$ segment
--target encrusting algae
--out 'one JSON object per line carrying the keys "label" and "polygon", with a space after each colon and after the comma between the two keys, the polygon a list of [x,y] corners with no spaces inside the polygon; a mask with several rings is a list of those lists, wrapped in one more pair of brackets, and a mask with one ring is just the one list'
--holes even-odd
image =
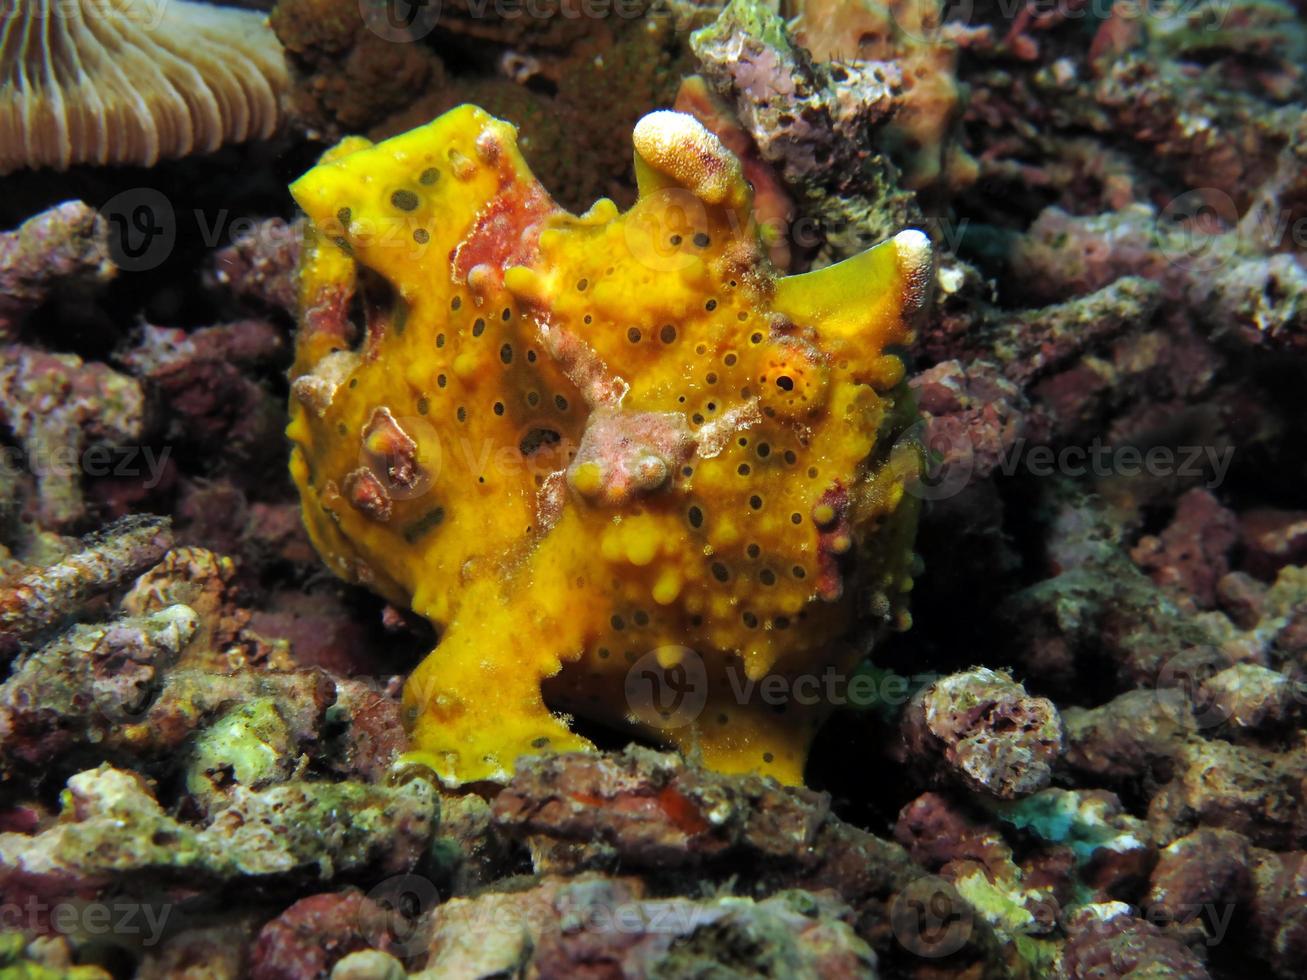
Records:
{"label": "encrusting algae", "polygon": [[[310,220],[301,280],[301,318],[291,404],[292,467],[309,533],[334,572],[426,617],[441,631],[440,643],[408,680],[404,698],[418,760],[451,784],[507,778],[522,755],[591,747],[556,710],[667,740],[723,771],[756,771],[801,783],[808,745],[828,709],[794,683],[852,669],[865,652],[854,627],[871,622],[905,626],[916,509],[904,486],[919,470],[920,450],[895,438],[911,417],[902,394],[903,365],[889,349],[910,339],[910,317],[925,304],[932,261],[927,237],[912,229],[835,267],[779,278],[766,258],[752,214],[752,194],[735,157],[689,115],[655,111],[633,132],[640,200],[625,214],[605,199],[578,217],[559,209],[518,154],[514,127],[464,105],[417,129],[378,144],[346,139],[291,188]],[[777,707],[773,674],[797,696]]]}

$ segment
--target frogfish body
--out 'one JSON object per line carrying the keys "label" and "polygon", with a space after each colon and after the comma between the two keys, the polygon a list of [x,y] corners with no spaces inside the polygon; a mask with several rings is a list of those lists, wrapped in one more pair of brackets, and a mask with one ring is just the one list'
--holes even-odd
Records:
{"label": "frogfish body", "polygon": [[526,167],[511,126],[464,105],[413,131],[377,144],[347,139],[291,187],[309,221],[301,272],[301,321],[292,376],[291,466],[312,540],[333,571],[432,621],[440,643],[408,679],[404,695],[416,759],[451,784],[508,778],[520,756],[592,746],[571,728],[573,716],[671,742],[723,771],[756,771],[800,783],[809,745],[828,709],[814,680],[852,670],[864,654],[869,628],[904,621],[917,511],[905,485],[919,469],[919,451],[895,437],[909,419],[895,346],[906,342],[932,275],[927,237],[910,230],[836,267],[779,278],[765,256],[738,161],[689,115],[655,111],[633,131],[639,199],[625,214],[603,199],[580,217],[561,210]]}

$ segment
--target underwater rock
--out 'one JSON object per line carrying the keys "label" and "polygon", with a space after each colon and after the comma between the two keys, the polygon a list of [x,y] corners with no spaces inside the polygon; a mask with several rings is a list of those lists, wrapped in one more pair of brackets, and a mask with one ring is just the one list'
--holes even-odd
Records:
{"label": "underwater rock", "polygon": [[1233,627],[1187,614],[1132,563],[1119,541],[1121,531],[1102,508],[1078,497],[1061,503],[1050,534],[1050,552],[1058,574],[1011,596],[1002,614],[1016,630],[1013,647],[1028,670],[1039,675],[1045,685],[1067,685],[1082,664],[1105,662],[1115,668],[1121,688],[1176,686],[1187,682],[1198,683],[1246,655],[1226,642]]}
{"label": "underwater rock", "polygon": [[1006,316],[982,330],[977,340],[999,362],[1008,378],[1022,385],[1064,367],[1149,317],[1161,302],[1161,291],[1156,284],[1140,277],[1128,276],[1115,280],[1101,289],[1066,302]]}
{"label": "underwater rock", "polygon": [[972,861],[996,868],[1011,857],[1010,849],[995,825],[982,822],[948,797],[929,790],[910,801],[898,813],[894,828],[894,839],[908,850],[914,862],[929,871],[936,872],[956,861]]}
{"label": "underwater rock", "polygon": [[[367,678],[344,678],[320,669],[296,669],[287,642],[272,631],[272,641],[251,630],[252,613],[236,603],[233,562],[198,548],[176,548],[138,579],[118,605],[124,616],[106,623],[82,624],[21,656],[0,688],[0,771],[28,778],[105,761],[159,774],[180,771],[198,809],[213,809],[235,786],[260,787],[289,779],[310,763],[341,778],[383,780],[398,754],[407,746],[396,692]],[[260,622],[276,626],[266,615]]]}
{"label": "underwater rock", "polygon": [[1098,77],[1090,79],[1079,110],[1070,105],[1071,116],[1095,117],[1096,127],[1110,126],[1118,134],[1143,144],[1154,156],[1153,165],[1157,170],[1177,176],[1185,187],[1217,190],[1236,202],[1242,211],[1259,186],[1272,179],[1282,167],[1301,166],[1300,151],[1304,122],[1297,106],[1279,104],[1224,87],[1219,71],[1209,73],[1205,84],[1195,84],[1192,75],[1174,61],[1158,60],[1141,51],[1100,64]]}
{"label": "underwater rock", "polygon": [[939,363],[914,376],[908,384],[917,397],[917,406],[926,421],[922,441],[933,454],[930,471],[946,480],[964,479],[968,482],[982,481],[998,469],[1016,445],[1025,441],[1042,441],[1047,429],[1046,420],[1034,410],[1020,387],[1004,376],[996,363],[977,359],[967,363],[954,359]]}
{"label": "underwater rock", "polygon": [[98,966],[89,964],[79,965],[74,964],[70,947],[66,940],[41,937],[30,940],[21,932],[0,932],[0,975],[18,980],[111,980],[112,974]]}
{"label": "underwater rock", "polygon": [[145,949],[136,967],[135,980],[237,980],[247,974],[248,949],[260,918],[260,912],[251,913],[217,925],[170,929],[158,945]]}
{"label": "underwater rock", "polygon": [[281,644],[266,642],[247,628],[252,617],[238,602],[235,564],[231,559],[203,548],[183,546],[169,550],[158,564],[144,572],[122,598],[121,609],[129,615],[144,615],[178,603],[191,607],[199,617],[199,632],[183,655],[183,665],[231,672],[252,664],[285,670],[292,665]]}
{"label": "underwater rock", "polygon": [[1240,663],[1228,668],[1205,681],[1200,691],[1199,703],[1216,715],[1243,729],[1274,729],[1299,720],[1305,707],[1296,680],[1282,673],[1256,664]]}
{"label": "underwater rock", "polygon": [[1160,689],[1142,688],[1124,692],[1101,706],[1088,709],[1072,705],[1061,710],[1066,729],[1067,748],[1064,758],[1070,768],[1117,785],[1140,778],[1162,783],[1171,778],[1173,763],[1180,758],[1182,748],[1197,735],[1198,728],[1189,691],[1183,685]]}
{"label": "underwater rock", "polygon": [[[988,48],[978,36],[969,49],[980,62],[971,69],[967,132],[983,175],[979,186],[997,197],[1012,193],[1016,211],[1054,195],[1062,207],[1083,213],[1122,209],[1133,202],[1182,199],[1227,202],[1235,218],[1244,214],[1263,186],[1283,180],[1280,194],[1289,224],[1304,215],[1301,99],[1304,93],[1301,58],[1282,54],[1304,49],[1301,19],[1287,19],[1283,3],[1252,0],[1223,6],[1203,1],[1174,10],[1114,9],[1092,34],[1077,9],[1022,10],[1009,25],[993,12],[977,11],[979,20],[989,20],[1003,40]],[[1246,52],[1260,47],[1277,55],[1250,58]],[[1279,17],[1280,27],[1266,30]]]}
{"label": "underwater rock", "polygon": [[290,52],[298,78],[291,95],[296,114],[316,137],[333,140],[354,132],[379,140],[418,126],[461,104],[475,104],[519,127],[521,151],[558,201],[579,212],[601,195],[629,204],[635,188],[627,134],[643,114],[672,104],[682,77],[693,69],[685,35],[711,18],[721,0],[580,5],[542,0],[528,10],[465,1],[415,9],[406,23],[381,7],[360,6],[355,0],[281,0],[272,14],[272,24]]}
{"label": "underwater rock", "polygon": [[361,950],[349,954],[337,962],[331,973],[331,980],[401,980],[408,975],[401,962],[389,954],[378,950]]}
{"label": "underwater rock", "polygon": [[733,950],[729,969],[742,975],[849,978],[878,976],[876,955],[849,925],[852,910],[831,895],[786,891],[759,901],[742,896],[705,899],[647,897],[639,880],[586,875],[571,879],[546,878],[528,890],[453,900],[435,909],[427,967],[414,976],[429,978],[503,975],[576,976],[602,964],[616,976],[694,976],[723,970],[723,950]]}
{"label": "underwater rock", "polygon": [[[633,134],[642,197],[625,215],[605,200],[578,218],[560,210],[526,169],[510,127],[469,105],[381,145],[346,140],[292,188],[312,223],[301,280],[304,303],[291,391],[292,467],[310,534],[331,569],[441,627],[440,646],[408,680],[405,693],[417,759],[450,784],[506,779],[518,755],[588,746],[550,707],[701,750],[708,765],[800,782],[808,744],[826,708],[793,700],[784,714],[734,687],[773,673],[780,679],[852,669],[862,653],[842,641],[851,631],[906,627],[915,502],[903,489],[920,464],[915,443],[893,443],[904,422],[901,360],[885,348],[906,341],[927,296],[932,250],[924,234],[910,229],[842,264],[799,276],[776,277],[763,256],[739,162],[692,117],[666,111],[644,117]],[[649,701],[688,671],[695,689],[682,717],[666,718]],[[368,305],[366,336],[356,338],[344,311],[360,289]]]}
{"label": "underwater rock", "polygon": [[1003,823],[1036,836],[1052,848],[1068,848],[1073,858],[1072,869],[1077,889],[1067,894],[1066,904],[1083,902],[1085,888],[1097,899],[1133,896],[1142,889],[1156,860],[1157,850],[1147,824],[1129,813],[1118,796],[1110,791],[1091,789],[1069,790],[1050,787],[1022,800],[1006,802],[994,807],[994,813]]}
{"label": "underwater rock", "polygon": [[189,331],[143,323],[136,343],[118,357],[122,364],[145,383],[161,404],[167,421],[161,435],[172,443],[180,443],[218,459],[236,477],[255,482],[265,479],[269,467],[282,451],[283,412],[268,387],[251,376],[257,368],[283,368],[290,356],[285,331],[264,320],[252,318]]}
{"label": "underwater rock", "polygon": [[1307,784],[1307,755],[1300,746],[1281,753],[1252,746],[1238,746],[1216,739],[1193,742],[1181,748],[1174,778],[1154,795],[1149,805],[1148,820],[1158,841],[1169,843],[1200,826],[1235,830],[1255,845],[1278,850],[1303,849],[1307,842],[1307,809],[1303,805],[1304,788]]}
{"label": "underwater rock", "polygon": [[713,24],[698,31],[690,38],[700,73],[733,110],[764,160],[772,165],[795,197],[800,212],[811,225],[790,236],[807,248],[817,248],[819,265],[845,258],[907,226],[922,222],[914,196],[898,187],[896,170],[884,155],[873,150],[875,130],[889,121],[900,104],[902,73],[892,61],[845,61],[829,65],[814,62],[791,38],[781,18],[758,0],[733,0]]}
{"label": "underwater rock", "polygon": [[504,832],[496,823],[492,804],[474,793],[457,794],[447,793],[441,797],[441,819],[439,832],[432,846],[432,867],[436,886],[443,895],[473,895],[485,889],[497,880],[531,872],[531,861],[527,848]]}
{"label": "underwater rock", "polygon": [[1270,581],[1279,569],[1287,565],[1307,565],[1307,510],[1287,511],[1262,508],[1253,508],[1239,513],[1240,531],[1239,543],[1245,552],[1242,564],[1253,575]]}
{"label": "underwater rock", "polygon": [[14,344],[0,347],[0,421],[10,429],[21,446],[21,458],[37,481],[37,513],[42,525],[61,530],[72,528],[86,517],[87,507],[82,490],[82,472],[111,470],[129,452],[134,460],[145,428],[146,396],[139,382],[100,363],[86,363],[75,355],[50,353],[35,347]]}
{"label": "underwater rock", "polygon": [[[653,874],[661,881],[679,881],[686,890],[696,890],[703,879],[730,876],[739,891],[759,897],[792,888],[832,891],[854,909],[856,931],[882,955],[930,955],[929,944],[913,946],[894,917],[914,902],[936,893],[900,847],[844,823],[831,813],[829,797],[751,775],[722,775],[689,764],[674,756],[631,747],[620,755],[578,753],[541,757],[522,767],[493,803],[496,822],[502,832],[529,843],[539,872],[572,874],[619,865],[626,871]],[[1001,954],[955,893],[937,896],[960,921],[953,950],[964,959],[994,964]]]}
{"label": "underwater rock", "polygon": [[1079,904],[1137,894],[1146,882],[1156,853],[1144,823],[1126,813],[1114,793],[1047,789],[1019,801],[965,808],[936,793],[925,793],[901,809],[895,825],[895,837],[925,869],[949,884],[996,933],[1018,950],[1023,964],[1036,976],[1049,975],[1060,946],[1059,926]]}
{"label": "underwater rock", "polygon": [[0,234],[0,341],[13,339],[23,316],[46,300],[54,291],[99,286],[114,278],[119,271],[110,256],[108,224],[97,211],[82,201],[68,201],[28,219],[18,229]]}
{"label": "underwater rock", "polygon": [[1012,272],[1032,295],[1054,299],[1087,294],[1127,276],[1140,276],[1160,283],[1165,299],[1182,304],[1194,323],[1203,327],[1213,339],[1276,350],[1302,352],[1307,341],[1307,270],[1293,254],[1271,254],[1275,246],[1257,226],[1255,217],[1248,219],[1251,228],[1237,222],[1238,216],[1220,204],[1204,206],[1202,197],[1178,199],[1167,214],[1140,203],[1115,212],[1091,216],[1071,216],[1054,207],[1044,211],[1017,244],[1011,256]]}
{"label": "underwater rock", "polygon": [[206,274],[206,281],[229,290],[238,297],[293,316],[296,311],[299,256],[303,233],[298,222],[288,222],[280,218],[269,218],[260,222],[214,254]]}
{"label": "underwater rock", "polygon": [[235,786],[228,805],[197,826],[167,815],[139,773],[105,766],[69,778],[60,822],[36,834],[0,833],[0,884],[12,895],[34,892],[51,898],[124,885],[147,874],[159,882],[218,885],[225,882],[247,881],[285,887],[352,874],[398,874],[410,870],[424,853],[439,815],[433,786],[417,779],[395,788],[344,782],[292,781],[254,792]]}
{"label": "underwater rock", "polygon": [[1266,951],[1265,957],[1277,977],[1289,980],[1301,972],[1302,958],[1307,947],[1307,854],[1300,851],[1280,853],[1254,848],[1250,850],[1253,885],[1252,920],[1256,937]]}
{"label": "underwater rock", "polygon": [[[368,950],[384,952],[389,948],[392,910],[386,909],[356,889],[349,889],[342,892],[311,895],[297,901],[261,929],[252,949],[248,975],[253,980],[300,980],[307,977],[336,977],[335,967],[352,954]],[[376,980],[381,980],[378,974],[364,974]]]}
{"label": "underwater rock", "polygon": [[1183,923],[1206,913],[1207,909],[1222,903],[1246,904],[1253,896],[1252,859],[1247,838],[1233,831],[1204,828],[1172,842],[1160,852],[1144,905],[1167,921]]}
{"label": "underwater rock", "polygon": [[1229,553],[1240,537],[1236,514],[1221,506],[1211,491],[1196,487],[1180,496],[1172,522],[1158,535],[1142,536],[1131,550],[1131,557],[1157,583],[1179,599],[1186,600],[1199,609],[1211,608],[1215,604],[1217,583],[1230,570]]}
{"label": "underwater rock", "polygon": [[979,167],[964,148],[961,124],[966,89],[957,82],[957,61],[961,47],[989,41],[989,28],[971,28],[957,21],[945,22],[948,7],[939,0],[801,0],[791,28],[797,42],[819,61],[844,65],[852,61],[892,63],[903,76],[893,117],[875,130],[875,146],[889,154],[900,170],[902,187],[940,197],[951,196],[976,181]]}
{"label": "underwater rock", "polygon": [[943,797],[929,792],[905,805],[895,824],[895,838],[911,851],[914,859],[976,911],[972,913],[989,925],[1005,942],[1018,944],[1023,965],[1037,968],[1051,959],[1053,948],[1050,941],[1062,906],[1070,901],[1073,875],[1069,855],[1049,852],[1042,856],[1053,861],[1017,863],[1012,848],[993,823],[979,823]]}
{"label": "underwater rock", "polygon": [[113,590],[160,560],[172,543],[171,522],[166,518],[140,515],[121,519],[83,539],[78,549],[67,554],[48,566],[36,568],[21,568],[0,579],[0,654],[5,652],[6,644],[26,638],[55,626],[73,615],[91,598]]}
{"label": "underwater rock", "polygon": [[[242,742],[257,734],[236,727],[241,705],[277,705],[267,720],[279,734],[281,761],[272,771],[286,777],[302,755],[346,778],[382,779],[405,744],[397,701],[359,682],[337,681],[322,671],[269,672],[246,670],[232,672],[174,667],[149,659],[156,647],[131,647],[133,669],[150,684],[133,686],[134,700],[115,700],[120,688],[130,683],[130,675],[110,674],[100,679],[84,662],[84,655],[56,644],[32,654],[1,688],[0,759],[30,774],[34,765],[63,770],[76,759],[121,759],[147,769],[167,769],[193,758],[181,752],[198,733],[200,745],[208,745],[192,763],[194,792],[211,797],[210,780],[223,789],[242,782],[246,774],[235,767],[237,759],[264,756],[270,749]],[[114,639],[132,638],[130,619],[115,625]],[[89,642],[106,628],[79,627],[79,637]],[[212,726],[229,729],[226,746],[216,743],[219,733],[208,734]]]}
{"label": "underwater rock", "polygon": [[1202,961],[1181,940],[1173,938],[1152,922],[1134,916],[1128,904],[1113,901],[1082,906],[1066,923],[1068,939],[1057,961],[1055,976],[1060,980],[1087,980],[1107,974],[1123,977],[1150,975],[1183,978],[1187,980],[1208,980],[1210,975]]}
{"label": "underwater rock", "polygon": [[423,43],[415,43],[410,30],[417,19],[406,25],[402,16],[392,24],[380,23],[380,31],[370,29],[364,19],[365,8],[356,3],[333,0],[280,0],[270,14],[270,26],[284,48],[294,76],[288,97],[290,115],[303,127],[331,138],[368,127],[413,101],[416,93],[447,82],[440,59]]}
{"label": "underwater rock", "polygon": [[117,727],[123,720],[144,709],[156,695],[163,668],[173,662],[199,626],[194,611],[177,604],[148,617],[121,620],[99,626],[78,625],[46,646],[19,658],[0,690],[0,759],[6,769],[42,770],[67,753],[82,750],[96,728]]}
{"label": "underwater rock", "polygon": [[[976,364],[996,365],[1011,383],[1033,424],[1018,437],[1024,446],[1088,441],[1111,423],[1107,419],[1125,417],[1117,425],[1145,428],[1148,421],[1131,420],[1128,413],[1140,405],[1152,410],[1165,385],[1178,394],[1193,396],[1207,391],[1220,362],[1206,341],[1178,330],[1140,331],[1164,305],[1164,290],[1156,283],[1140,276],[1120,276],[1088,293],[1032,309],[1013,310],[997,305],[977,270],[967,263],[945,259],[937,275],[938,302],[918,340],[919,355],[937,364],[958,362],[969,371],[989,372]],[[945,427],[939,445],[950,446],[954,426]],[[977,463],[990,455],[976,444]],[[1014,395],[1006,393],[999,401],[1011,402]]]}
{"label": "underwater rock", "polygon": [[[174,510],[179,540],[189,545],[200,545],[233,558],[242,574],[246,575],[278,565],[302,568],[317,560],[303,525],[298,505],[292,500],[283,499],[267,501],[258,499],[256,487],[240,487],[224,477],[212,479],[183,478],[179,480]],[[329,643],[334,635],[317,634],[318,642]],[[343,638],[349,632],[343,623],[337,628]],[[318,611],[326,616],[329,608],[318,602]]]}
{"label": "underwater rock", "polygon": [[1030,696],[1010,675],[981,667],[938,679],[914,696],[904,711],[901,724],[905,748],[905,761],[920,775],[930,774],[955,781],[976,792],[1006,801],[1035,792],[1049,783],[1053,765],[1063,749],[1062,721],[1050,700]]}
{"label": "underwater rock", "polygon": [[1286,566],[1279,571],[1275,581],[1265,596],[1262,618],[1252,632],[1263,640],[1269,663],[1297,677],[1307,668],[1307,568],[1296,566]]}
{"label": "underwater rock", "polygon": [[965,361],[984,359],[998,363],[1009,380],[1026,388],[1037,379],[1074,365],[1076,361],[1105,347],[1107,343],[1149,319],[1162,302],[1162,291],[1157,283],[1139,276],[1120,276],[1085,294],[1040,308],[1016,311],[998,308],[984,290],[975,268],[955,260],[942,266],[937,275],[940,300],[920,338],[921,351],[939,362],[953,357]]}

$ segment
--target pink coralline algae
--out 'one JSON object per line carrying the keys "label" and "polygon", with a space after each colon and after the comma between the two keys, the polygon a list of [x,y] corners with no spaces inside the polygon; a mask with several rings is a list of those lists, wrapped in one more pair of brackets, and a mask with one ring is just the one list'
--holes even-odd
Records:
{"label": "pink coralline algae", "polygon": [[138,381],[99,363],[87,363],[75,355],[50,353],[35,347],[13,344],[0,347],[0,422],[9,427],[21,445],[23,461],[36,480],[37,511],[43,524],[64,530],[84,520],[88,509],[82,493],[82,472],[92,470],[112,472],[122,449],[136,453],[146,424],[146,396]]}
{"label": "pink coralline algae", "polygon": [[943,778],[955,780],[968,788],[999,799],[1010,799],[1035,792],[1047,785],[1063,745],[1062,721],[1052,703],[1045,698],[1032,698],[1009,676],[983,667],[940,679],[915,696],[905,710],[903,724],[905,747],[915,770],[924,767]]}
{"label": "pink coralline algae", "polygon": [[59,290],[104,284],[118,273],[110,256],[108,223],[93,208],[81,201],[69,201],[31,218],[16,230],[0,234],[0,340],[10,339],[22,317]]}
{"label": "pink coralline algae", "polygon": [[[0,204],[0,851],[0,977],[388,980],[462,975],[1002,978],[1301,978],[1307,955],[1307,407],[1307,37],[1301,0],[1197,0],[1189,5],[943,4],[933,0],[656,0],[592,18],[568,0],[521,18],[466,0],[415,6],[408,26],[357,0],[279,0],[270,15],[299,76],[279,142],[149,167],[12,175]],[[500,783],[444,787],[410,757],[401,692],[421,654],[450,655],[451,631],[323,573],[284,468],[290,334],[298,310],[304,224],[283,184],[338,138],[387,136],[469,101],[506,120],[551,198],[572,209],[636,199],[630,125],[675,101],[729,145],[752,186],[759,261],[801,275],[912,226],[930,238],[934,300],[898,348],[906,381],[868,459],[910,449],[926,471],[900,488],[920,517],[909,572],[913,629],[851,635],[845,671],[811,677],[834,704],[797,787],[705,769],[694,738],[677,755],[621,745],[555,677],[540,690],[544,708],[572,711],[594,751],[544,753],[529,740]],[[573,510],[574,496],[628,509],[686,466],[688,405],[624,413],[620,379],[562,339],[552,348],[583,390],[513,448],[550,464],[521,488],[549,521]],[[309,316],[333,361],[365,355],[358,338],[416,324],[397,292],[366,273]],[[162,193],[176,218],[173,249],[152,269],[127,261],[109,200],[133,185]],[[413,417],[446,434],[438,397],[421,398],[392,364],[374,363],[387,397],[414,402],[367,427],[402,479]],[[529,258],[598,330],[596,273],[559,278],[555,259]],[[632,706],[622,676],[644,654],[629,616],[610,656],[616,721]],[[768,696],[762,730],[783,730],[805,687],[744,678]],[[471,690],[504,640],[474,617],[465,624]],[[803,587],[833,589],[838,522],[822,531]],[[646,296],[636,288],[610,325],[620,343],[667,345],[660,328],[623,320]],[[504,569],[422,567],[423,579],[459,594],[462,578],[494,590]],[[469,294],[432,314],[448,348],[460,316],[501,324]],[[447,497],[454,468],[486,449],[442,437],[443,467],[428,492]],[[540,598],[566,579],[541,575],[520,590],[526,650]],[[890,593],[870,577],[844,599],[874,620]],[[157,932],[82,928],[125,906]],[[718,368],[668,375],[731,401]],[[759,418],[734,416],[701,432],[743,427],[756,480]],[[697,721],[738,741],[734,703]],[[445,199],[457,207],[469,185],[437,158]],[[557,423],[589,396],[592,425],[569,435]],[[403,509],[355,480],[357,507]],[[395,200],[374,169],[360,201]],[[633,512],[607,528],[638,546]],[[333,267],[340,247],[323,238],[310,251]],[[688,321],[670,313],[666,336],[683,345]],[[598,538],[574,539],[581,573]],[[788,634],[811,636],[814,605]],[[729,599],[709,578],[704,603]]]}

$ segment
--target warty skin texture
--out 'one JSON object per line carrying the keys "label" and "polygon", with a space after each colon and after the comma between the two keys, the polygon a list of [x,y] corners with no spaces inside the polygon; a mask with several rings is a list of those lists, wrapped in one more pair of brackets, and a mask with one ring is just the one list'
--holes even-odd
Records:
{"label": "warty skin texture", "polygon": [[691,117],[664,111],[643,118],[634,131],[640,200],[625,214],[604,199],[578,217],[560,210],[520,158],[511,126],[464,105],[411,132],[375,145],[347,139],[291,188],[310,220],[301,275],[301,320],[291,398],[292,467],[310,536],[334,572],[430,619],[442,636],[407,682],[404,701],[415,745],[407,760],[427,765],[449,784],[507,779],[520,756],[592,746],[569,726],[572,715],[670,742],[723,772],[756,771],[799,784],[810,742],[828,706],[764,703],[757,680],[852,671],[875,625],[905,625],[916,509],[904,486],[918,473],[920,450],[895,436],[911,421],[895,347],[910,340],[910,319],[926,302],[932,255],[925,235],[912,230],[832,268],[779,278],[766,258],[752,215],[751,192],[735,157]]}

